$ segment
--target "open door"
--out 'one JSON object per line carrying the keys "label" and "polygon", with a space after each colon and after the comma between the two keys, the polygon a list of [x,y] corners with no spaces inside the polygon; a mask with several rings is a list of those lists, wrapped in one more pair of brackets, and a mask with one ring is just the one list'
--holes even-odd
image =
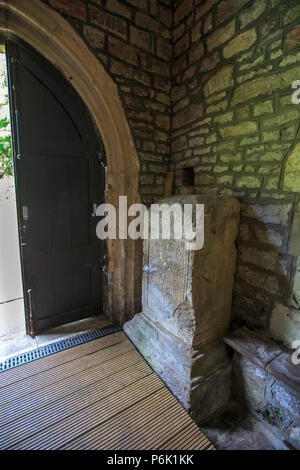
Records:
{"label": "open door", "polygon": [[103,243],[96,236],[95,207],[104,201],[105,175],[103,146],[94,128],[85,106],[73,88],[54,67],[35,51],[26,45],[8,41],[6,46],[11,115],[18,216],[25,302],[27,331],[31,336],[48,328],[102,313],[102,275]]}

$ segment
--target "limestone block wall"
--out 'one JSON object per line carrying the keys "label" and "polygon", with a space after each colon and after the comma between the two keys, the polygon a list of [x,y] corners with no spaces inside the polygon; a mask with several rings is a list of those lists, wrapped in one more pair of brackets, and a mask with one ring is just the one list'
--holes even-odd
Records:
{"label": "limestone block wall", "polygon": [[300,374],[298,360],[298,353],[288,351],[285,346],[268,338],[260,332],[254,332],[244,327],[225,336],[224,340],[234,352],[232,363],[233,370],[232,381],[232,391],[236,399],[246,405],[255,418],[261,422],[276,448],[300,448],[300,422],[299,418],[300,404]]}
{"label": "limestone block wall", "polygon": [[172,52],[171,36],[172,16],[171,0],[129,0],[125,2],[116,0],[41,0],[62,14],[73,26],[83,38],[99,60],[118,85],[119,91],[141,163],[140,178],[140,193],[144,202],[149,204],[163,196],[165,174],[168,170],[170,135],[171,56]]}
{"label": "limestone block wall", "polygon": [[291,448],[300,449],[299,396],[300,398],[299,390],[289,386],[283,381],[274,377],[274,375],[242,355],[235,353],[233,360],[234,393],[238,399],[243,399],[246,403],[247,407],[251,410],[252,414],[284,442],[290,444]]}
{"label": "limestone block wall", "polygon": [[115,0],[41,0],[61,13],[79,33],[118,85],[121,97],[141,163],[140,180],[140,192],[144,202],[150,203],[162,197],[166,172],[173,169],[176,175],[175,190],[180,192],[185,181],[182,171],[194,169],[195,192],[208,188],[235,195],[242,204],[240,231],[238,243],[238,260],[233,305],[233,326],[244,324],[262,329],[289,345],[299,336],[300,281],[299,244],[297,249],[297,229],[300,225],[300,156],[299,105],[292,104],[292,83],[300,78],[300,8],[297,0]]}
{"label": "limestone block wall", "polygon": [[300,105],[292,104],[292,83],[300,78],[300,7],[298,1],[274,0],[185,0],[175,2],[173,38],[172,139],[172,164],[176,174],[176,191],[181,192],[183,168],[194,168],[195,192],[207,188],[215,188],[217,192],[234,194],[242,203],[240,231],[238,245],[238,259],[233,306],[233,325],[246,324],[266,330],[274,337],[290,345],[299,334],[299,252],[290,249],[290,241],[297,218],[295,208],[300,196],[300,142],[299,121]]}

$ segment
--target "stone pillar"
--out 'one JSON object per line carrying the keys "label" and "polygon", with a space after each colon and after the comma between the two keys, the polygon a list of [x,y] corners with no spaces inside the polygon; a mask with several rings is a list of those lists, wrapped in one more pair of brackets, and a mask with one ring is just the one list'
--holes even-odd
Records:
{"label": "stone pillar", "polygon": [[194,251],[186,250],[185,240],[177,240],[173,238],[169,240],[144,240],[143,300],[143,311],[124,325],[124,330],[129,337],[153,368],[161,377],[174,394],[197,421],[202,422],[226,403],[231,393],[231,372],[229,359],[222,339],[229,327],[236,257],[235,241],[237,234],[239,218],[239,202],[231,196],[207,195],[176,196],[160,201],[170,206],[175,203],[184,204],[205,204],[204,248]]}

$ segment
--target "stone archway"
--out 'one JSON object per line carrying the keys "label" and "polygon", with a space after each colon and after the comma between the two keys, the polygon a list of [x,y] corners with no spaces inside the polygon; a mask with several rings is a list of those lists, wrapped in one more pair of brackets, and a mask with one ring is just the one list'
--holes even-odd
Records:
{"label": "stone archway", "polygon": [[[119,195],[126,195],[128,199],[128,205],[140,202],[138,188],[139,161],[123,107],[119,98],[117,86],[78,34],[62,16],[38,0],[0,0],[0,31],[6,34],[13,34],[23,39],[50,61],[72,84],[85,103],[101,135],[105,147],[108,169],[107,179],[108,189],[107,201],[118,207],[118,201]],[[108,245],[109,259],[109,287],[107,307],[107,313],[111,319],[121,324],[139,310],[141,283],[141,244],[130,240],[110,240]]]}

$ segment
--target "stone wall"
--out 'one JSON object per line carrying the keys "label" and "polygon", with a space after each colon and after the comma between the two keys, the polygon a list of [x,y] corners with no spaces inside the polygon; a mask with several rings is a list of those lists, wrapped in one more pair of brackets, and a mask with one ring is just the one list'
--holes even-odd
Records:
{"label": "stone wall", "polygon": [[272,0],[184,0],[176,3],[173,34],[174,44],[172,103],[172,163],[176,173],[176,191],[182,191],[182,169],[194,168],[195,187],[187,189],[198,192],[205,188],[214,188],[217,192],[233,194],[243,203],[238,248],[239,252],[233,307],[234,327],[243,323],[271,332],[272,336],[290,345],[299,333],[299,270],[297,260],[298,253],[289,249],[295,207],[300,195],[300,144],[299,119],[300,107],[291,103],[293,81],[300,80],[300,9],[298,1]]}
{"label": "stone wall", "polygon": [[274,376],[245,357],[235,354],[233,361],[233,367],[235,383],[234,390],[238,399],[243,397],[247,406],[255,417],[264,424],[264,426],[284,441],[282,442],[289,443],[293,448],[300,449],[300,443],[299,406],[299,394],[293,389],[280,380],[274,379]]}
{"label": "stone wall", "polygon": [[[136,0],[41,0],[61,13],[76,29],[117,84],[141,163],[140,190],[144,202],[149,203],[162,197],[165,175],[169,168],[175,170],[175,192],[198,191],[209,188],[222,193],[234,194],[242,203],[237,272],[233,305],[233,326],[244,324],[262,329],[290,346],[298,334],[300,297],[300,249],[297,240],[300,224],[300,209],[296,210],[300,197],[300,143],[299,120],[300,105],[292,104],[292,82],[300,79],[300,10],[297,0]],[[191,168],[194,172],[194,188],[182,188],[186,184],[185,171],[191,177]]]}
{"label": "stone wall", "polygon": [[158,199],[163,195],[165,174],[168,170],[170,135],[170,107],[171,73],[170,69],[172,50],[171,37],[172,15],[171,0],[130,0],[126,1],[110,0],[105,1],[99,0],[41,0],[62,14],[76,29],[117,84],[141,163],[140,180],[140,192],[144,203],[150,203]]}
{"label": "stone wall", "polygon": [[300,448],[300,422],[299,418],[300,404],[300,377],[297,351],[292,353],[286,352],[286,348],[258,333],[254,333],[245,328],[241,328],[225,337],[225,342],[235,351],[232,362],[233,370],[233,392],[236,398],[247,406],[255,418],[261,422],[272,441],[272,436],[279,438],[285,448]]}

